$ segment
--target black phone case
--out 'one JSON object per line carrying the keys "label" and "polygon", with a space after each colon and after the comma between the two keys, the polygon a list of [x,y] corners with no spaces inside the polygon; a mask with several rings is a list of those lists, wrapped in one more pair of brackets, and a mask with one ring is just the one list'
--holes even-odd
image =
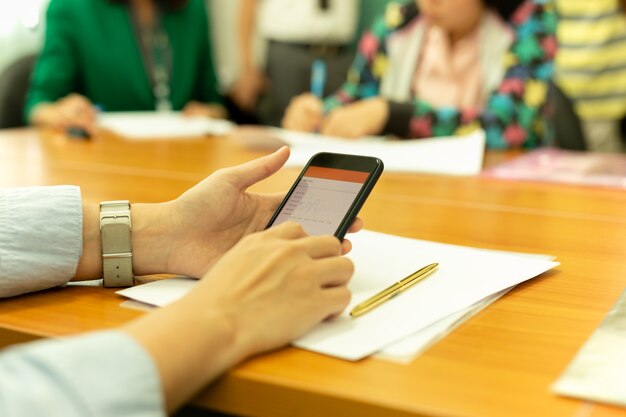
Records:
{"label": "black phone case", "polygon": [[[364,156],[322,152],[314,155],[307,163],[268,223],[266,229],[271,227],[277,217],[291,196],[307,170],[311,165],[316,166],[325,166],[331,168],[335,168],[353,170],[364,172],[370,172],[361,189],[352,203],[346,214],[340,223],[334,235],[339,239],[342,240],[368,197],[384,169],[384,164],[379,158]],[[314,164],[316,158],[334,158],[338,161],[337,165],[318,165]],[[372,165],[372,171],[358,169],[360,166],[364,166],[366,162]]]}

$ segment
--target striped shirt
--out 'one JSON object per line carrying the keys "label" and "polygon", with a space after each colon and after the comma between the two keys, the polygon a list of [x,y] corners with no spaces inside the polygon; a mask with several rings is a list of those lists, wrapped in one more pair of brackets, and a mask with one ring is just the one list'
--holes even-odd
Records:
{"label": "striped shirt", "polygon": [[556,58],[556,79],[566,94],[572,98],[581,118],[588,120],[600,120],[619,119],[626,116],[626,14],[618,0],[556,0],[556,4],[559,21],[557,32],[559,48]]}

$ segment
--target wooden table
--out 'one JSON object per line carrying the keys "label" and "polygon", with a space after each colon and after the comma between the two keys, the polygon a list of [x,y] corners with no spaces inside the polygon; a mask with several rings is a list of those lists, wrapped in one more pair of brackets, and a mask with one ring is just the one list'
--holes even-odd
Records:
{"label": "wooden table", "polygon": [[[406,366],[371,358],[352,363],[293,348],[287,348],[249,360],[206,389],[195,401],[200,405],[237,414],[255,416],[526,416],[626,416],[626,410],[559,397],[550,393],[550,387],[626,287],[626,192],[620,190],[485,179],[385,173],[361,213],[368,228],[388,233],[455,244],[556,255],[562,266],[519,286]],[[226,139],[209,138],[180,141],[129,142],[107,135],[84,142],[28,130],[0,131],[0,186],[75,184],[81,185],[86,202],[114,199],[148,202],[170,200],[218,168],[238,163],[260,155]],[[119,306],[123,299],[104,288],[70,287],[0,301],[0,345],[46,337],[55,337],[117,326],[142,313]],[[299,172],[288,168],[254,188],[259,191],[286,190]],[[488,161],[506,158],[506,154],[491,154]]]}

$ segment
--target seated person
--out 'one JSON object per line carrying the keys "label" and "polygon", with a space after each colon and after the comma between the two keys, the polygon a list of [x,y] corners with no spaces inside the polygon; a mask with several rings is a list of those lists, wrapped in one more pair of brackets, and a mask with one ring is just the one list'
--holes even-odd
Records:
{"label": "seated person", "polygon": [[25,109],[26,120],[32,124],[53,126],[61,128],[76,127],[93,134],[95,124],[94,104],[108,111],[184,110],[189,113],[218,117],[225,117],[218,90],[209,37],[208,18],[203,0],[52,0],[47,11],[45,43],[34,71]]}
{"label": "seated person", "polygon": [[606,0],[590,2],[586,0],[555,0],[555,6],[559,16],[558,51],[555,63],[555,81],[575,104],[576,112],[580,118],[585,137],[587,150],[601,152],[621,152],[625,150],[620,124],[626,117],[626,0]]}
{"label": "seated person", "polygon": [[[155,273],[177,273],[203,278],[188,295],[168,306],[144,315],[118,328],[64,339],[43,341],[10,348],[0,354],[0,415],[4,417],[48,416],[163,416],[175,410],[223,372],[249,356],[279,347],[307,332],[311,327],[344,309],[351,297],[347,285],[353,270],[352,261],[340,255],[350,250],[350,243],[331,236],[307,236],[300,224],[289,222],[261,231],[280,202],[282,196],[248,193],[246,188],[278,171],[290,154],[283,148],[274,154],[231,168],[218,171],[173,201],[159,204],[132,204],[132,267],[137,275]],[[0,190],[0,255],[0,298],[63,285],[70,279],[91,279],[102,276],[98,205],[82,203],[78,187],[59,186]],[[359,229],[363,223],[357,219],[351,231]]]}
{"label": "seated person", "polygon": [[545,115],[549,81],[552,74],[555,49],[555,14],[551,3],[540,0],[512,1],[508,0],[417,0],[407,4],[390,3],[385,13],[361,39],[356,57],[343,88],[323,102],[308,94],[294,98],[282,121],[285,128],[306,131],[318,130],[325,134],[350,138],[378,134],[392,134],[406,139],[461,134],[481,126],[486,131],[487,145],[493,148],[536,147],[550,138]]}
{"label": "seated person", "polygon": [[[230,95],[236,104],[246,111],[256,113],[260,122],[267,125],[278,126],[292,97],[311,90],[311,69],[315,62],[323,62],[325,69],[325,85],[317,87],[329,94],[335,91],[342,83],[352,58],[350,44],[355,36],[359,6],[356,0],[325,1],[321,0],[240,0],[238,29],[240,61],[243,70],[233,85]],[[264,69],[258,68],[254,61],[255,27],[260,38],[267,43]]]}

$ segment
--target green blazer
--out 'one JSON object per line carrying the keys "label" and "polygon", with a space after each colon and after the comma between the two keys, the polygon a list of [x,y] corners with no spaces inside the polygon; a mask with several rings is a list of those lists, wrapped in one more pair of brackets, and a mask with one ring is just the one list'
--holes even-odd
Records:
{"label": "green blazer", "polygon": [[[52,102],[73,92],[82,94],[107,111],[129,111],[152,110],[156,107],[150,78],[144,65],[139,42],[136,38],[128,5],[111,2],[107,0],[51,0],[47,11],[45,43],[33,73],[25,108],[26,121],[35,105],[44,102]],[[210,43],[207,12],[203,0],[189,0],[186,6],[174,12],[164,12],[162,17],[165,29],[168,33],[172,50],[171,99],[174,110],[179,110],[190,100],[205,102],[220,102]]]}

